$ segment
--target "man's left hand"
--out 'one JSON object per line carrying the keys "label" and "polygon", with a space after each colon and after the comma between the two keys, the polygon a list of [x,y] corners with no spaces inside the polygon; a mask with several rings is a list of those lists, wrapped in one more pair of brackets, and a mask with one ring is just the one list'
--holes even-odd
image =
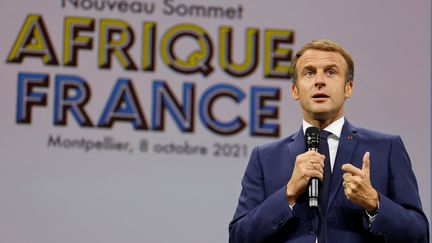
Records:
{"label": "man's left hand", "polygon": [[345,194],[347,198],[352,202],[364,208],[369,212],[375,211],[378,207],[378,200],[379,200],[377,191],[372,187],[370,179],[370,153],[366,152],[363,157],[362,169],[357,168],[351,164],[345,164],[341,167],[344,172],[343,177],[343,185]]}

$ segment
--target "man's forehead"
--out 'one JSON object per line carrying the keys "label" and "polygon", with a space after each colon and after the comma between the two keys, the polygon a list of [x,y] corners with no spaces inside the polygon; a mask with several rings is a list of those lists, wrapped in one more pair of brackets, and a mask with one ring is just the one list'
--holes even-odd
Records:
{"label": "man's forehead", "polygon": [[301,67],[310,66],[336,66],[340,68],[346,68],[347,64],[345,60],[341,54],[337,52],[324,51],[311,49],[306,51],[305,51],[298,60],[298,65],[301,69]]}

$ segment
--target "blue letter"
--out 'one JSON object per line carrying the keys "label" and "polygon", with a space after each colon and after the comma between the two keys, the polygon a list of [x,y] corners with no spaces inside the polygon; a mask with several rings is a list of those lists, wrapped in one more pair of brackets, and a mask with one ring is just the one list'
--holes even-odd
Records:
{"label": "blue letter", "polygon": [[90,89],[85,81],[79,77],[75,76],[63,75],[58,75],[55,79],[55,88],[54,111],[54,125],[66,125],[67,116],[66,116],[68,109],[72,115],[80,126],[89,127],[93,126],[91,121],[84,109],[84,107],[90,98],[91,93]]}
{"label": "blue letter", "polygon": [[152,126],[154,130],[162,131],[164,128],[164,110],[169,111],[175,122],[182,132],[192,132],[194,128],[194,84],[190,83],[185,83],[183,86],[183,98],[182,96],[183,105],[181,106],[174,96],[172,92],[165,82],[161,81],[155,81],[153,84],[153,97],[152,122]]}
{"label": "blue letter", "polygon": [[238,117],[238,116],[230,121],[226,122],[217,119],[214,115],[212,111],[213,105],[216,100],[221,97],[226,96],[232,99],[237,103],[239,103],[245,98],[245,94],[239,89],[234,86],[228,85],[220,84],[212,87],[205,92],[202,97],[200,101],[200,105],[199,109],[200,117],[204,125],[212,131],[218,134],[225,135],[235,134],[240,131],[245,127],[245,123],[242,118]]}
{"label": "blue letter", "polygon": [[98,124],[99,127],[103,127],[110,128],[116,120],[128,121],[132,122],[134,128],[141,130],[147,129],[147,125],[144,119],[144,117],[134,89],[130,80],[126,79],[119,79],[114,87],[110,97],[105,107]]}
{"label": "blue letter", "polygon": [[266,119],[271,118],[275,119],[278,118],[278,107],[274,106],[265,105],[266,100],[280,100],[280,92],[278,88],[264,87],[252,87],[251,92],[250,117],[250,136],[260,136],[279,137],[279,124],[270,123],[266,123]]}
{"label": "blue letter", "polygon": [[16,123],[31,123],[31,107],[34,105],[43,106],[47,106],[47,95],[44,93],[33,92],[33,87],[48,87],[49,84],[48,79],[50,77],[46,74],[20,73],[18,75],[17,102]]}

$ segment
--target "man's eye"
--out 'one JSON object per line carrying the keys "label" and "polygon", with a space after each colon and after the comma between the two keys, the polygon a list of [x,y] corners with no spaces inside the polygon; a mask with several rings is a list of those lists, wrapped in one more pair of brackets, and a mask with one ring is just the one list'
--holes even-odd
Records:
{"label": "man's eye", "polygon": [[330,77],[334,77],[336,74],[337,73],[333,70],[328,70],[326,73],[327,76]]}
{"label": "man's eye", "polygon": [[310,78],[314,76],[314,72],[310,71],[306,71],[308,72],[305,72],[304,76],[307,78]]}

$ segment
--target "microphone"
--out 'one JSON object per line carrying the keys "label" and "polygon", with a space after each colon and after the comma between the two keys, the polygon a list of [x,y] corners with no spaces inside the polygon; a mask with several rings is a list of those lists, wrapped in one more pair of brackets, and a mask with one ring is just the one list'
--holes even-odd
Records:
{"label": "microphone", "polygon": [[[307,151],[317,151],[317,153],[319,149],[320,133],[320,129],[316,127],[308,127],[305,132],[305,137],[304,137],[306,145]],[[319,179],[314,177],[310,179],[309,184],[308,192],[309,200],[309,207],[318,207],[319,183]]]}

